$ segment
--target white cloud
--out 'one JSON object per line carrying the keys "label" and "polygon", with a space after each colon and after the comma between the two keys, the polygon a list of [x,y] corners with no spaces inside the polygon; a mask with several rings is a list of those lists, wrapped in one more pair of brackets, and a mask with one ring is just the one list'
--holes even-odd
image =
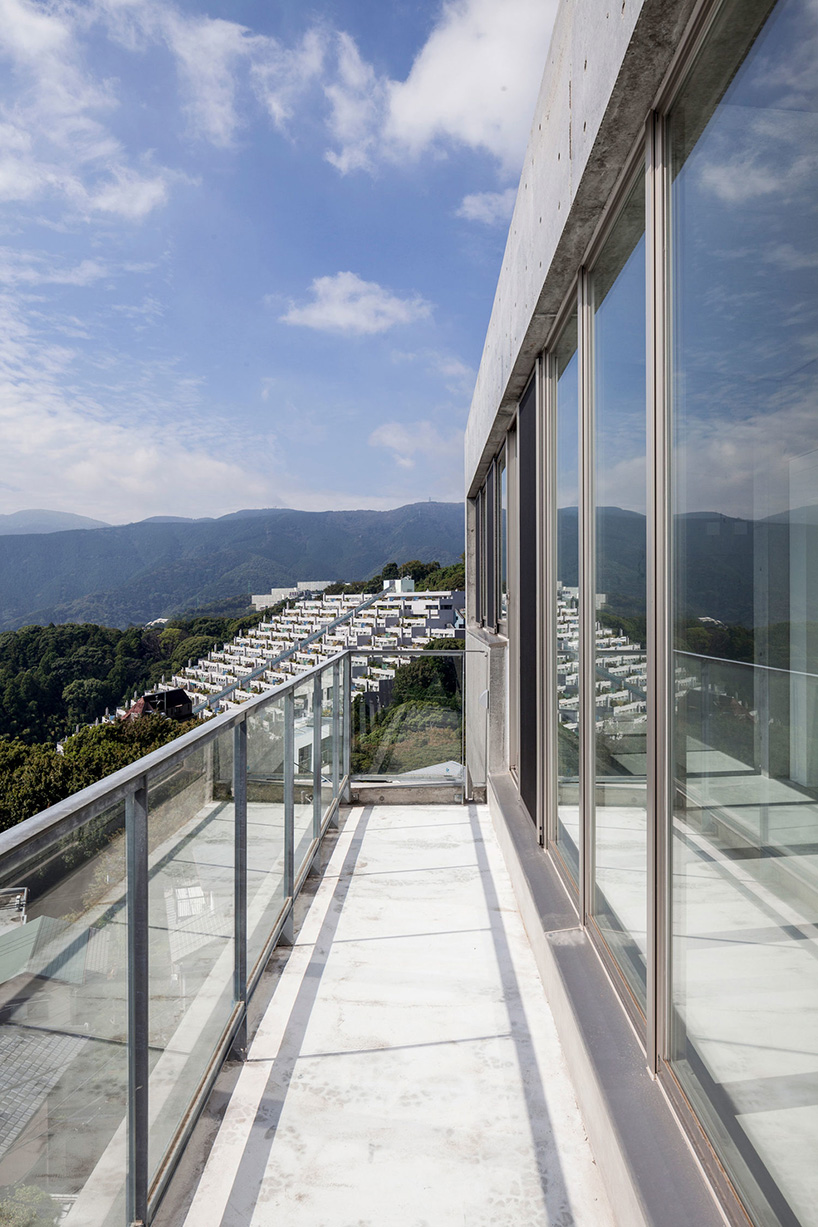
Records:
{"label": "white cloud", "polygon": [[337,151],[329,150],[326,158],[344,174],[352,170],[371,168],[382,122],[388,89],[387,83],[377,77],[372,67],[363,61],[352,38],[343,33],[338,36],[337,79],[325,86],[325,93],[332,105],[329,123],[330,130],[339,147]]}
{"label": "white cloud", "polygon": [[26,285],[57,284],[82,287],[93,283],[108,275],[108,267],[98,260],[86,259],[75,265],[66,267],[57,265],[46,257],[36,253],[28,253],[9,248],[0,248],[0,284],[11,285]]}
{"label": "white cloud", "polygon": [[53,195],[84,216],[102,212],[136,222],[166,200],[169,175],[163,168],[150,168],[147,174],[134,169],[126,152],[103,121],[118,106],[112,83],[96,79],[85,65],[80,33],[93,14],[93,7],[66,4],[43,6],[28,0],[0,0],[0,70],[4,75],[6,93],[0,128],[0,200],[25,202]]}
{"label": "white cloud", "polygon": [[338,81],[326,90],[334,106],[329,126],[337,143],[328,158],[342,171],[371,166],[375,155],[399,160],[451,144],[483,150],[495,156],[506,175],[519,172],[557,6],[554,0],[447,0],[432,33],[418,54],[405,81],[381,79],[362,60],[348,38],[339,57]]}
{"label": "white cloud", "polygon": [[166,39],[177,60],[178,69],[186,97],[186,106],[193,130],[216,145],[224,147],[231,144],[239,121],[236,106],[236,86],[235,73],[238,62],[252,52],[257,41],[245,28],[233,22],[217,19],[184,17],[169,5],[162,14],[161,22]]}
{"label": "white cloud", "polygon": [[465,196],[456,215],[467,220],[480,222],[489,225],[501,225],[507,223],[512,214],[516,197],[516,188],[510,188],[501,192],[482,192]]}
{"label": "white cloud", "polygon": [[392,83],[387,134],[418,153],[440,137],[490,151],[507,168],[516,169],[521,160],[542,75],[543,63],[557,8],[556,0],[468,0],[449,1],[444,7],[440,20],[416,59],[405,83]]}
{"label": "white cloud", "polygon": [[323,74],[327,44],[327,35],[322,29],[312,28],[305,33],[300,43],[290,50],[268,38],[251,65],[250,76],[255,93],[266,109],[277,129],[284,130],[293,117],[296,104],[304,93]]}
{"label": "white cloud", "polygon": [[154,0],[96,0],[97,11],[105,22],[113,38],[131,50],[154,44],[164,44],[174,57],[189,134],[223,148],[230,147],[247,121],[250,101],[260,102],[277,128],[284,130],[305,90],[321,78],[328,35],[322,27],[309,27],[299,42],[289,48],[271,36],[257,34],[241,24],[220,18],[190,16],[172,3]]}
{"label": "white cloud", "polygon": [[406,425],[397,421],[382,423],[368,437],[368,445],[389,450],[398,466],[405,469],[414,468],[417,457],[438,462],[445,459],[462,456],[463,434],[460,430],[444,436],[436,426],[426,419]]}
{"label": "white cloud", "polygon": [[430,374],[442,377],[446,389],[454,395],[471,397],[476,377],[476,371],[453,354],[432,349],[422,349],[417,351],[408,351],[394,350],[391,354],[392,361],[396,363],[421,363]]}
{"label": "white cloud", "polygon": [[139,221],[167,200],[168,192],[168,183],[171,176],[166,172],[151,176],[144,176],[129,168],[120,166],[113,169],[112,176],[89,192],[83,191],[82,195],[90,209],[105,213],[113,214],[130,221]]}
{"label": "white cloud", "polygon": [[90,512],[97,508],[103,520],[122,521],[169,510],[169,491],[175,514],[202,514],[202,489],[236,492],[237,504],[264,503],[272,494],[269,475],[258,472],[224,446],[229,434],[226,422],[204,426],[195,411],[201,404],[202,388],[168,364],[155,366],[109,351],[95,355],[96,379],[81,379],[82,351],[47,339],[54,329],[54,318],[43,319],[36,303],[27,310],[7,296],[0,296],[0,452],[4,459],[3,507],[11,511],[27,504]]}
{"label": "white cloud", "polygon": [[[364,59],[350,34],[315,22],[291,45],[230,20],[191,14],[169,0],[71,0],[45,8],[32,0],[0,0],[0,60],[9,64],[17,93],[12,111],[0,116],[0,199],[28,200],[52,193],[63,196],[87,215],[101,211],[135,223],[166,202],[172,176],[163,167],[138,171],[103,119],[119,105],[116,80],[96,80],[85,64],[83,34],[100,24],[109,37],[134,54],[164,45],[174,58],[188,134],[223,148],[230,148],[259,102],[277,129],[288,132],[297,113],[323,98],[331,144],[325,156],[343,174],[458,146],[486,151],[497,159],[504,175],[516,173],[523,152],[557,0],[444,0],[438,19],[404,81],[391,80]],[[460,215],[489,223],[500,220],[507,205],[503,192],[465,198]]]}
{"label": "white cloud", "polygon": [[381,333],[396,325],[409,323],[429,317],[431,310],[430,304],[418,296],[402,299],[374,282],[365,281],[349,271],[314,279],[311,286],[312,301],[302,306],[291,305],[286,314],[280,317],[283,322],[309,327],[321,331],[363,335]]}

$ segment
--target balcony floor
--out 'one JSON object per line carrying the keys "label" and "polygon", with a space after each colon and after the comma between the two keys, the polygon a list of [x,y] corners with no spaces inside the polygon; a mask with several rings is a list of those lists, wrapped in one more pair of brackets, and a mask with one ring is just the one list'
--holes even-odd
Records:
{"label": "balcony floor", "polygon": [[292,1227],[428,1227],[529,1225],[613,1227],[614,1219],[584,1132],[548,1006],[486,807],[440,805],[354,808],[349,814],[235,1084],[185,1217],[171,1189],[157,1221],[197,1227],[264,1227],[277,1221]]}

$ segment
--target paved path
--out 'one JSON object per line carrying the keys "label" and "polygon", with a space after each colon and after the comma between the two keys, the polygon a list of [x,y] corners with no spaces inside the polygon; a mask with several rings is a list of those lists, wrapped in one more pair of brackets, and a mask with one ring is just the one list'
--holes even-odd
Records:
{"label": "paved path", "polygon": [[231,1098],[186,1221],[186,1227],[515,1227],[613,1227],[614,1221],[582,1125],[545,998],[486,808],[453,806],[352,809]]}

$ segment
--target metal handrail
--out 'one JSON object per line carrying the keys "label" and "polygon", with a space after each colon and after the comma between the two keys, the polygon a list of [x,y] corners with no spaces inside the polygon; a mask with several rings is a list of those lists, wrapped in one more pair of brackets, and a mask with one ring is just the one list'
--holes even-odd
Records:
{"label": "metal handrail", "polygon": [[[6,882],[12,874],[25,875],[49,860],[65,837],[120,802],[124,802],[124,817],[118,816],[115,825],[125,836],[125,874],[122,884],[126,906],[128,1045],[127,1135],[129,1151],[126,1179],[128,1221],[135,1224],[149,1221],[228,1050],[243,1059],[247,1044],[247,1002],[275,945],[282,936],[292,940],[293,905],[328,826],[337,822],[338,809],[349,790],[351,757],[352,663],[354,657],[415,658],[421,656],[463,657],[463,649],[387,648],[347,648],[253,697],[236,710],[217,715],[173,741],[0,834],[0,867]],[[186,1108],[152,1177],[149,1166],[149,1097],[153,1094],[149,1060],[150,1029],[149,886],[153,872],[149,833],[153,799],[149,786],[189,756],[232,731],[233,912],[233,1006],[220,1020],[221,1038],[186,1102]],[[278,702],[282,704],[284,830],[280,909],[264,932],[262,947],[249,967],[247,858],[248,848],[248,718]],[[295,864],[295,692],[304,687],[311,689],[313,705],[312,764],[313,812],[309,845]],[[321,678],[331,678],[332,773],[322,772],[324,717]],[[331,797],[323,788],[331,782]]]}
{"label": "metal handrail", "polygon": [[24,846],[27,853],[36,851],[36,847],[60,837],[129,795],[154,771],[174,766],[199,747],[203,747],[228,730],[244,722],[248,716],[267,706],[341,658],[346,653],[340,652],[305,671],[250,699],[235,711],[222,713],[202,723],[200,728],[194,729],[94,783],[0,833],[0,861],[4,861]]}
{"label": "metal handrail", "polygon": [[722,665],[734,665],[755,670],[800,677],[810,678],[818,680],[818,674],[807,671],[766,665],[755,662],[742,661],[731,658],[715,657],[700,653],[691,652],[675,648],[672,655],[688,657],[695,660],[710,662]]}

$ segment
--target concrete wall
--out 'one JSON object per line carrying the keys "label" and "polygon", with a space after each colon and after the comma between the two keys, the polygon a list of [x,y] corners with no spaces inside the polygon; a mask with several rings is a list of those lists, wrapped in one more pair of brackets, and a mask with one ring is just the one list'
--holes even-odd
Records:
{"label": "concrete wall", "polygon": [[517,402],[602,217],[613,188],[640,134],[695,5],[695,0],[563,0],[552,37],[466,431],[465,472],[467,493],[474,495],[501,440]]}

